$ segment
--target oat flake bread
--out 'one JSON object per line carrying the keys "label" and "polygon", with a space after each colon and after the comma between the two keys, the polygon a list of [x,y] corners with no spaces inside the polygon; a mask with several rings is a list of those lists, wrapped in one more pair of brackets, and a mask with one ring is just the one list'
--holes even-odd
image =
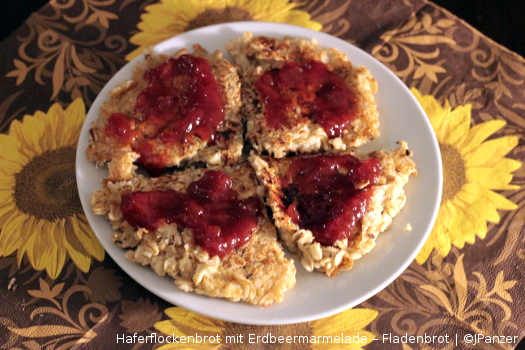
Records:
{"label": "oat flake bread", "polygon": [[392,151],[377,151],[365,156],[345,154],[337,155],[319,155],[280,159],[259,156],[253,152],[249,159],[267,190],[267,203],[272,208],[274,222],[287,248],[300,258],[302,266],[309,271],[318,270],[330,277],[336,277],[340,271],[351,269],[354,261],[366,254],[374,247],[377,236],[389,227],[394,216],[398,214],[405,203],[405,195],[403,187],[416,172],[414,163],[410,158],[411,154],[405,142],[401,142],[399,149]]}
{"label": "oat flake bread", "polygon": [[325,49],[313,41],[288,37],[282,39],[262,37],[255,37],[248,32],[241,37],[233,40],[227,44],[226,48],[241,68],[242,76],[242,101],[247,120],[247,138],[258,153],[266,152],[276,158],[281,158],[290,153],[314,153],[320,151],[343,151],[358,147],[378,136],[378,114],[374,94],[377,90],[377,82],[366,67],[354,67],[345,54],[335,49]]}
{"label": "oat flake bread", "polygon": [[352,267],[354,261],[373,248],[378,234],[386,230],[405,203],[404,186],[416,170],[406,143],[400,140],[398,150],[358,154],[358,147],[378,136],[379,118],[374,96],[378,85],[366,67],[354,67],[342,52],[303,39],[255,37],[248,32],[225,45],[235,63],[225,60],[219,50],[210,54],[197,44],[191,52],[183,49],[169,57],[148,55],[137,65],[131,78],[111,92],[91,130],[87,155],[89,160],[108,167],[109,175],[91,197],[92,212],[108,219],[112,226],[114,243],[126,251],[126,257],[136,263],[150,266],[159,276],[170,276],[180,290],[263,306],[283,301],[284,293],[296,284],[296,268],[293,260],[286,258],[283,247],[290,251],[307,271],[318,271],[332,277]]}
{"label": "oat flake bread", "polygon": [[160,276],[168,275],[175,279],[175,284],[182,290],[235,301],[243,301],[263,306],[268,306],[283,299],[284,292],[295,285],[295,267],[293,261],[285,257],[281,246],[277,241],[274,227],[269,220],[257,194],[265,190],[256,184],[254,171],[246,162],[232,167],[225,167],[220,170],[190,169],[171,175],[166,175],[156,178],[146,178],[139,175],[129,180],[117,181],[106,181],[101,189],[93,193],[91,203],[94,213],[107,217],[115,231],[113,239],[116,244],[127,250],[126,257],[137,263],[150,266]]}
{"label": "oat flake bread", "polygon": [[191,54],[185,49],[180,50],[171,57],[147,55],[145,60],[136,66],[132,78],[124,82],[110,93],[110,99],[103,104],[98,119],[94,124],[90,132],[90,144],[87,150],[88,159],[99,164],[109,162],[110,179],[128,179],[133,176],[135,169],[134,163],[138,163],[152,174],[157,175],[167,167],[177,166],[198,162],[214,165],[229,164],[236,162],[242,154],[242,122],[240,112],[240,85],[236,66],[222,57],[222,52],[218,51],[211,54],[196,44]]}

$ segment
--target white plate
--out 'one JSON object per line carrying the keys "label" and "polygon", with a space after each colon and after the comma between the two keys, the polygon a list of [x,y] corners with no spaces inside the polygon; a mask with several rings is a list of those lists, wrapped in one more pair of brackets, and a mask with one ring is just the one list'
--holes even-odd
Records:
{"label": "white plate", "polygon": [[[171,278],[158,276],[148,267],[140,266],[126,259],[123,251],[111,242],[112,230],[107,220],[92,213],[89,202],[90,194],[101,187],[101,182],[108,172],[87,161],[85,151],[88,145],[88,133],[91,123],[97,119],[98,111],[109,92],[120,83],[130,78],[133,68],[140,57],[127,64],[109,81],[91,107],[81,133],[77,151],[77,181],[83,208],[94,231],[107,252],[126,273],[147,289],[168,302],[205,315],[227,321],[252,324],[286,324],[310,321],[335,314],[357,305],[376,294],[402,273],[413,260],[423,245],[435,221],[440,201],[442,182],[441,162],[438,144],[428,120],[420,106],[405,85],[389,70],[366,52],[330,35],[290,25],[258,22],[235,22],[196,29],[182,34],[155,46],[154,53],[172,53],[183,47],[191,48],[192,44],[198,43],[209,51],[217,49],[225,51],[224,46],[228,41],[250,30],[256,35],[279,37],[287,35],[309,39],[315,38],[322,46],[337,48],[344,52],[354,64],[368,67],[378,82],[379,88],[377,99],[381,125],[381,136],[366,146],[366,150],[395,149],[398,140],[405,140],[413,151],[418,173],[406,187],[407,203],[390,228],[379,236],[376,248],[356,262],[353,269],[331,279],[320,273],[307,273],[297,260],[297,285],[287,292],[282,303],[265,308],[182,292],[176,288]],[[414,228],[409,233],[402,230],[408,222]]]}

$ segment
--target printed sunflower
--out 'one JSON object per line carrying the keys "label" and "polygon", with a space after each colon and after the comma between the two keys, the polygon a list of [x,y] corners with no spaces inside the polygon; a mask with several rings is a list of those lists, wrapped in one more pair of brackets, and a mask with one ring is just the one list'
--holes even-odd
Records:
{"label": "printed sunflower", "polygon": [[[267,326],[260,326],[231,323],[206,317],[179,307],[165,309],[166,315],[171,319],[155,323],[155,328],[168,336],[177,337],[199,336],[203,339],[214,339],[213,341],[201,342],[200,344],[176,343],[163,345],[159,350],[198,349],[246,348],[246,344],[255,344],[259,343],[259,347],[264,347],[261,341],[275,341],[270,348],[290,348],[291,344],[300,344],[299,346],[315,349],[332,349],[336,343],[338,349],[357,350],[370,343],[376,338],[374,334],[363,329],[377,317],[378,312],[370,309],[350,309],[333,316],[310,322],[287,325]],[[281,345],[277,340],[280,336],[283,341]]]}
{"label": "printed sunflower", "polygon": [[488,140],[486,139],[507,124],[502,120],[493,120],[470,127],[471,121],[471,105],[464,105],[452,110],[448,101],[442,107],[435,98],[429,95],[423,96],[415,89],[411,90],[424,109],[436,134],[441,153],[443,166],[443,193],[437,220],[428,240],[416,259],[419,264],[424,263],[434,249],[442,256],[448,255],[452,245],[460,249],[467,243],[473,244],[477,236],[481,239],[485,238],[487,231],[487,222],[498,223],[500,219],[499,210],[513,210],[517,208],[516,204],[492,190],[512,190],[520,187],[510,184],[513,177],[512,173],[522,165],[519,161],[503,157],[517,145],[518,137],[509,136]]}
{"label": "printed sunflower", "polygon": [[295,8],[299,5],[291,3],[287,0],[277,0],[269,2],[264,0],[225,0],[221,1],[207,0],[190,0],[186,1],[170,0],[161,0],[160,2],[146,7],[146,13],[141,16],[142,21],[138,25],[139,32],[130,39],[130,43],[140,46],[125,58],[130,60],[142,53],[145,47],[149,47],[186,31],[210,25],[229,22],[246,21],[261,21],[286,23],[300,26],[319,31],[323,27],[320,23],[313,21],[307,12]]}
{"label": "printed sunflower", "polygon": [[104,257],[104,250],[94,235],[83,212],[78,195],[75,176],[75,162],[76,146],[85,115],[85,105],[81,99],[77,99],[64,110],[57,104],[52,105],[47,114],[38,110],[33,116],[27,114],[22,121],[13,121],[8,132],[0,135],[0,141],[3,151],[0,155],[0,256],[9,256],[16,251],[19,266],[25,255],[34,270],[45,270],[51,278],[56,279],[64,266],[68,256],[84,273],[89,270],[92,258],[102,261]]}

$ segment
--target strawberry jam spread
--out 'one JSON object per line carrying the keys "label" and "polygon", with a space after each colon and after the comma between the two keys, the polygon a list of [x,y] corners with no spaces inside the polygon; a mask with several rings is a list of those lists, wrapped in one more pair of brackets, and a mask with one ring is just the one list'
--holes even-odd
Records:
{"label": "strawberry jam spread", "polygon": [[324,63],[312,60],[307,62],[303,65],[299,65],[293,62],[286,62],[281,69],[276,69],[265,72],[257,81],[256,88],[260,95],[265,109],[265,118],[268,125],[275,129],[285,126],[291,126],[299,113],[299,117],[306,117],[318,124],[324,129],[329,138],[341,137],[344,131],[355,117],[355,107],[357,100],[355,96],[348,88],[342,78],[328,69]]}
{"label": "strawberry jam spread", "polygon": [[311,157],[298,158],[292,162],[287,175],[281,179],[281,182],[285,196],[283,202],[286,212],[300,228],[311,230],[317,242],[326,246],[331,245],[338,240],[347,238],[351,240],[358,236],[357,228],[363,216],[368,210],[369,205],[373,192],[373,186],[379,179],[381,168],[379,161],[373,157],[362,162],[350,155],[319,155]]}
{"label": "strawberry jam spread", "polygon": [[122,195],[121,209],[125,220],[135,228],[139,227],[154,230],[166,223],[176,223],[179,227],[192,229],[194,236],[195,244],[201,247],[208,252],[210,256],[224,257],[232,251],[245,245],[250,239],[258,224],[258,217],[261,212],[261,202],[255,195],[244,199],[238,199],[238,193],[232,189],[232,182],[229,176],[221,171],[211,170],[206,172],[202,178],[190,184],[185,194],[174,190],[138,191]]}
{"label": "strawberry jam spread", "polygon": [[171,58],[161,64],[157,67],[146,71],[144,77],[148,85],[145,89],[140,92],[135,102],[134,116],[127,116],[122,113],[115,113],[110,116],[106,130],[106,135],[116,139],[121,145],[130,145],[132,149],[140,154],[138,162],[152,175],[158,175],[167,165],[167,147],[174,145],[182,145],[187,141],[196,136],[206,142],[211,142],[215,139],[218,128],[224,120],[224,102],[217,82],[214,76],[209,62],[205,59],[189,55],[183,55],[177,58]]}

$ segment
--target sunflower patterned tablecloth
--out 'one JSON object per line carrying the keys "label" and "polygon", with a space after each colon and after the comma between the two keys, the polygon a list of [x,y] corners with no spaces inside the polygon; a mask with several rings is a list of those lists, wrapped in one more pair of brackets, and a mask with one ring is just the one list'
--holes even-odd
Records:
{"label": "sunflower patterned tablecloth", "polygon": [[[453,349],[455,336],[460,349],[513,349],[525,334],[525,225],[525,172],[520,162],[525,154],[525,60],[477,32],[461,20],[432,3],[422,0],[263,1],[259,0],[123,0],[53,0],[30,17],[16,32],[0,44],[0,151],[0,349],[167,349],[192,348],[184,344],[139,343],[138,337],[170,335],[230,335],[319,336],[360,335],[364,341],[336,345],[347,349]],[[354,308],[331,317],[306,323],[278,326],[249,326],[213,320],[167,303],[135,284],[105,253],[92,232],[81,209],[76,187],[74,161],[77,139],[87,111],[104,84],[128,61],[144,48],[181,32],[211,24],[243,20],[291,23],[332,34],[367,51],[393,71],[410,88],[425,109],[439,141],[444,165],[444,191],[437,222],[427,243],[409,268],[383,291]],[[307,344],[275,344],[271,347],[329,349],[335,345],[311,342]],[[206,348],[229,349],[232,345],[207,343]],[[244,344],[244,348],[264,348],[263,344]],[[467,345],[469,335],[482,335]]]}

